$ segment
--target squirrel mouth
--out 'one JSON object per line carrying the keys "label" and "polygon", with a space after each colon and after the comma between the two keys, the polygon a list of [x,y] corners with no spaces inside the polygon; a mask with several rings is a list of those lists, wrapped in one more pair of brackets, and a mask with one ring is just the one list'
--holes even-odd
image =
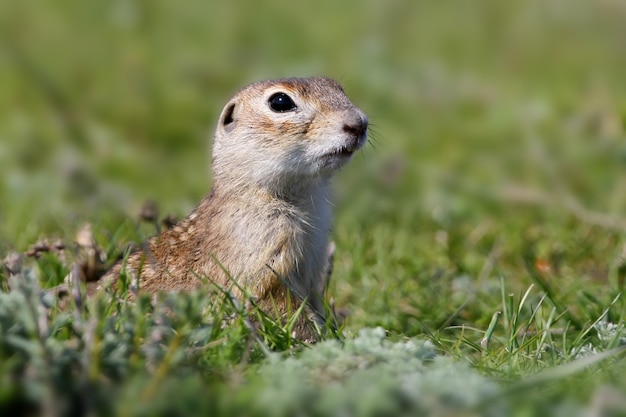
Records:
{"label": "squirrel mouth", "polygon": [[347,158],[351,157],[357,150],[361,148],[362,143],[359,139],[350,141],[346,144],[340,146],[334,150],[330,154],[331,156],[335,156]]}
{"label": "squirrel mouth", "polygon": [[326,164],[341,166],[345,163],[352,157],[355,152],[361,148],[364,142],[364,136],[359,138],[353,138],[345,143],[335,148],[324,155],[324,157],[326,160]]}
{"label": "squirrel mouth", "polygon": [[337,168],[347,163],[358,148],[356,147],[341,146],[325,154],[322,158],[323,164],[324,166]]}
{"label": "squirrel mouth", "polygon": [[344,157],[346,158],[352,156],[352,155],[356,149],[353,147],[343,146],[333,151],[331,155],[336,156]]}

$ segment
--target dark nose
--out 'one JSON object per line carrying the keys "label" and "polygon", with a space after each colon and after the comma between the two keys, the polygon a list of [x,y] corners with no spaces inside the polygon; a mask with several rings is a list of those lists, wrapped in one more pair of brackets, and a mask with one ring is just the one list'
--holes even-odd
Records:
{"label": "dark nose", "polygon": [[343,124],[343,131],[358,138],[365,136],[368,126],[368,119],[366,115],[359,111],[355,113],[351,120]]}

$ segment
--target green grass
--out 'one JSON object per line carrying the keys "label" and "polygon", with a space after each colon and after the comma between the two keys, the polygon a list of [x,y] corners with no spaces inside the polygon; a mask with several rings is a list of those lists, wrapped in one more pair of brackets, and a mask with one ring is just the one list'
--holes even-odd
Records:
{"label": "green grass", "polygon": [[[277,2],[213,4],[197,0],[89,2],[70,0],[58,2],[23,1],[0,5],[0,255],[25,251],[39,239],[62,240],[67,247],[61,256],[51,253],[30,260],[8,292],[9,272],[0,274],[0,409],[52,415],[88,414],[129,415],[209,414],[346,415],[583,415],[603,409],[604,415],[626,415],[625,345],[626,149],[623,124],[626,119],[626,26],[621,2],[580,0],[448,2],[317,2],[314,8]],[[313,347],[302,347],[283,327],[260,316],[261,328],[252,332],[240,308],[216,289],[124,304],[127,290],[103,294],[89,307],[58,311],[38,292],[63,280],[73,260],[85,255],[74,243],[78,231],[88,222],[108,266],[132,242],[140,242],[153,234],[155,228],[136,219],[146,198],[157,201],[162,215],[185,216],[210,189],[209,160],[210,133],[221,108],[235,90],[256,79],[322,74],[340,79],[351,99],[371,117],[371,144],[336,178],[334,238],[337,248],[331,292],[335,306],[350,311],[342,332]]]}

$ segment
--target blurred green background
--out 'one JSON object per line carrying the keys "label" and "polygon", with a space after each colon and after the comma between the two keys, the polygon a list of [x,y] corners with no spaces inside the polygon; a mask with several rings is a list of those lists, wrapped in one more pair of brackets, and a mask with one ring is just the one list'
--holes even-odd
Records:
{"label": "blurred green background", "polygon": [[43,235],[72,238],[82,222],[92,222],[101,241],[126,218],[135,216],[146,198],[157,200],[163,212],[185,216],[210,189],[209,152],[213,127],[223,105],[238,88],[259,79],[323,74],[340,80],[351,99],[371,117],[371,143],[338,178],[335,237],[339,246],[338,272],[340,301],[350,303],[356,291],[392,286],[425,270],[430,278],[441,269],[490,279],[488,259],[497,248],[499,263],[493,275],[515,277],[521,254],[529,250],[558,269],[564,256],[579,279],[621,279],[610,267],[620,258],[626,203],[624,120],[626,113],[626,3],[617,0],[453,1],[319,1],[309,4],[277,1],[243,2],[124,0],[98,1],[3,1],[0,16],[0,251],[23,250]]}

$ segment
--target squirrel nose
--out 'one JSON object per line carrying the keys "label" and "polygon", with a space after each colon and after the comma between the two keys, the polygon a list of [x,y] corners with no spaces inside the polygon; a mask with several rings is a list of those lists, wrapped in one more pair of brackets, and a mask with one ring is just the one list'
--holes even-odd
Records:
{"label": "squirrel nose", "polygon": [[366,115],[359,111],[360,112],[355,113],[355,117],[348,122],[344,123],[343,127],[343,131],[356,137],[359,138],[365,135],[367,131],[368,125],[368,119]]}

